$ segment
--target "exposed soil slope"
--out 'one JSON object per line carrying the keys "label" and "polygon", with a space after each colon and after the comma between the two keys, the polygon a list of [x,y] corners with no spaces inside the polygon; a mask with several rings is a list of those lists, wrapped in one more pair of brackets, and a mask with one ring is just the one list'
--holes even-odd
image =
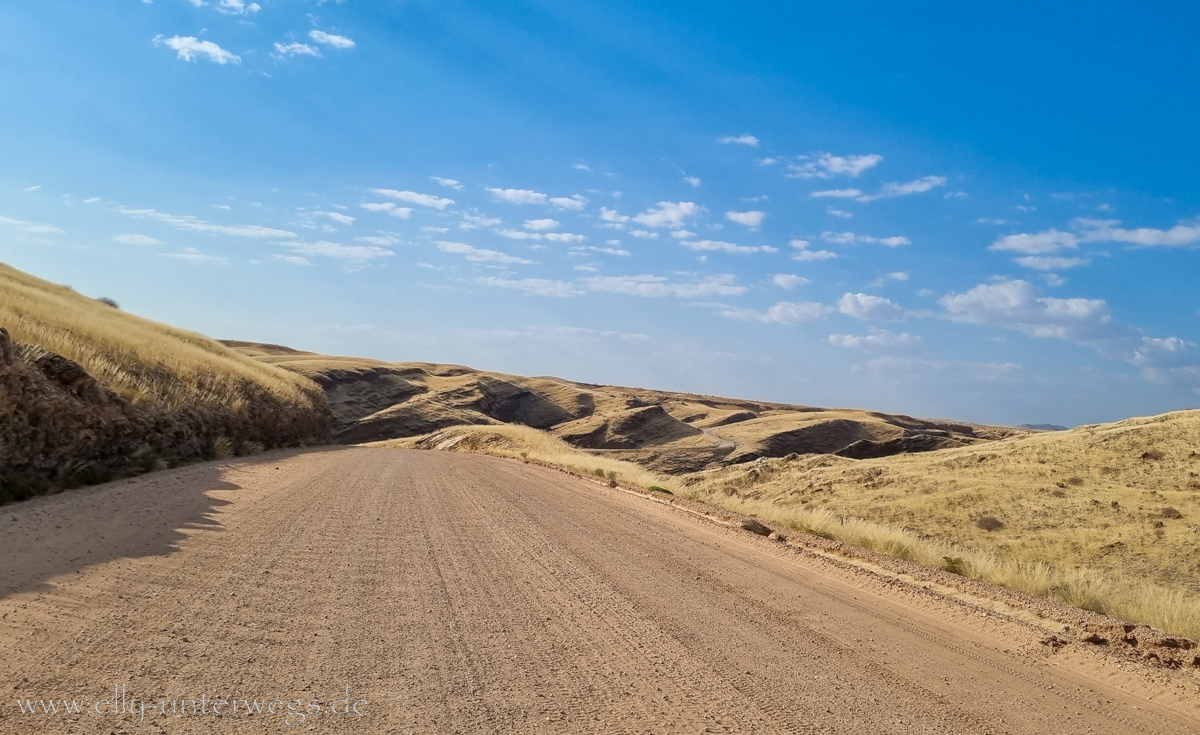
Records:
{"label": "exposed soil slope", "polygon": [[325,388],[335,416],[334,436],[342,443],[363,443],[422,435],[451,426],[513,423],[548,430],[579,448],[625,452],[624,457],[669,474],[692,472],[711,466],[805,453],[881,456],[962,446],[1028,432],[1014,429],[925,420],[866,411],[830,409],[580,383],[549,377],[532,378],[485,372],[461,366],[424,363],[391,363],[306,353],[273,345],[231,341],[224,343],[252,358],[301,373]]}
{"label": "exposed soil slope", "polygon": [[316,384],[296,374],[252,360],[202,336],[146,320],[0,264],[0,504],[59,487],[94,482],[116,474],[156,469],[161,463],[222,453],[325,442],[329,439],[330,419],[325,395]]}
{"label": "exposed soil slope", "polygon": [[[1145,669],[1055,631],[817,555],[706,521],[663,504],[511,461],[453,453],[338,448],[196,466],[13,507],[0,540],[0,602],[0,678],[11,684],[0,712],[0,731],[30,733],[330,731],[396,733],[864,733],[1200,733],[1197,681],[1187,673]],[[12,700],[48,697],[111,698],[114,681],[155,707],[160,700],[224,697],[320,700],[326,709],[289,729],[280,714],[164,716],[150,709],[140,728],[122,727],[120,715],[19,715]],[[365,716],[327,714],[346,688]]]}

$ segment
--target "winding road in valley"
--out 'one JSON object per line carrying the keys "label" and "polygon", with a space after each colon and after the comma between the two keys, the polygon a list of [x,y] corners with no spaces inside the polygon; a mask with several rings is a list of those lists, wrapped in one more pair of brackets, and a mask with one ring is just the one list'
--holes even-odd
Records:
{"label": "winding road in valley", "polygon": [[324,448],[197,465],[0,508],[0,733],[266,733],[270,732],[463,733],[1200,733],[1200,706],[1193,673],[1154,671],[1072,645],[1056,653],[1041,643],[1048,631],[830,561],[620,490],[520,462],[466,454],[361,448]]}

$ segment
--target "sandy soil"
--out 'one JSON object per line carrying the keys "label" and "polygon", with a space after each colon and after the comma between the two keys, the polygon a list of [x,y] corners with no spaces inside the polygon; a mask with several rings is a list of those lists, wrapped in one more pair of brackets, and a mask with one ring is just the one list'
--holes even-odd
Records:
{"label": "sandy soil", "polygon": [[[347,448],[288,453],[196,466],[0,508],[0,733],[220,732],[509,733],[898,732],[991,733],[1200,732],[1200,699],[1194,673],[1147,669],[1075,646],[1044,646],[1046,630],[851,569],[626,493],[518,462],[474,455],[382,449]],[[275,714],[174,714],[118,715],[20,714],[16,700],[112,698],[114,682],[124,683],[128,700],[297,699],[323,707],[349,692],[364,714],[311,714],[294,728]]]}

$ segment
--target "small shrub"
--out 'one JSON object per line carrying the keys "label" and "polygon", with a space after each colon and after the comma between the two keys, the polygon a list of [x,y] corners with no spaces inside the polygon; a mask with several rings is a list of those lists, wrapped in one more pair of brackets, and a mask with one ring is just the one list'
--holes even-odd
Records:
{"label": "small shrub", "polygon": [[609,471],[607,474],[608,479],[614,481],[617,479],[618,475],[619,474],[615,471]]}
{"label": "small shrub", "polygon": [[996,517],[989,515],[981,515],[976,521],[976,525],[980,528],[986,531],[994,531],[999,530],[1005,527],[1005,523]]}
{"label": "small shrub", "polygon": [[96,465],[88,465],[79,469],[67,476],[64,482],[65,488],[74,489],[85,486],[97,485],[112,481],[114,477],[113,471],[109,468]]}
{"label": "small shrub", "polygon": [[108,306],[114,309],[120,309],[118,302],[111,298],[107,297],[100,297],[95,300],[100,303]]}
{"label": "small shrub", "polygon": [[1181,512],[1175,508],[1170,506],[1163,508],[1162,513],[1163,517],[1170,519],[1180,519],[1183,517]]}
{"label": "small shrub", "polygon": [[966,563],[962,557],[948,556],[943,556],[943,561],[942,568],[946,571],[954,574],[966,576]]}
{"label": "small shrub", "polygon": [[12,502],[19,502],[40,495],[46,494],[51,488],[50,483],[43,478],[22,476],[17,476],[0,479],[0,505]]}
{"label": "small shrub", "polygon": [[653,492],[663,493],[669,495],[674,495],[671,491],[663,487],[656,485],[651,485],[646,489]]}
{"label": "small shrub", "polygon": [[1163,452],[1156,450],[1148,450],[1141,455],[1141,459],[1144,461],[1160,461],[1165,458]]}
{"label": "small shrub", "polygon": [[138,461],[137,468],[140,472],[145,473],[153,472],[164,468],[166,463],[157,456],[153,454],[146,454]]}
{"label": "small shrub", "polygon": [[1078,486],[1083,484],[1084,482],[1083,478],[1076,476],[1072,476],[1066,480],[1066,483],[1073,486]]}
{"label": "small shrub", "polygon": [[604,470],[600,468],[597,468],[594,472],[594,473],[597,477],[604,478],[606,477],[606,474]]}
{"label": "small shrub", "polygon": [[206,460],[218,460],[228,458],[232,452],[232,444],[228,438],[224,436],[219,436],[212,441],[205,449],[202,456]]}
{"label": "small shrub", "polygon": [[265,449],[264,445],[255,441],[248,441],[240,444],[236,453],[239,457],[252,455],[262,453]]}

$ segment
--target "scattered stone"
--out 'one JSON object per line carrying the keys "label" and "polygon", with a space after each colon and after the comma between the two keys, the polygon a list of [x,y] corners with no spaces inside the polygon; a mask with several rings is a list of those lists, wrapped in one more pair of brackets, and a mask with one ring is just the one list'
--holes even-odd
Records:
{"label": "scattered stone", "polygon": [[772,533],[771,529],[761,522],[753,518],[744,518],[739,521],[739,526],[743,529],[759,535],[768,536]]}

